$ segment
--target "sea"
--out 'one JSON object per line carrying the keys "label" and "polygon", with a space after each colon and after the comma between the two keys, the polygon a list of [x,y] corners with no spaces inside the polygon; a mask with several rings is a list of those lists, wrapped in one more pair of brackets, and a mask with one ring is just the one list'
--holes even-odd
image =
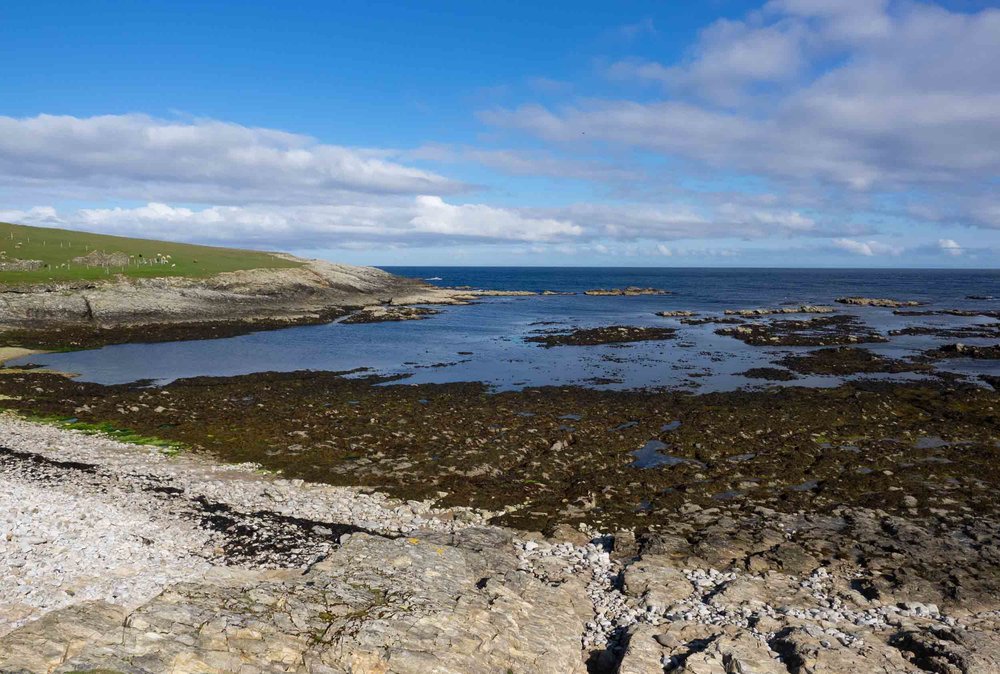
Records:
{"label": "sea", "polygon": [[[289,328],[222,339],[110,346],[91,350],[28,356],[10,364],[33,364],[74,374],[81,380],[111,385],[143,380],[153,386],[192,376],[228,376],[265,371],[325,370],[349,371],[366,368],[350,376],[394,375],[393,384],[480,381],[499,391],[534,386],[588,386],[613,389],[666,388],[705,392],[769,386],[836,386],[844,377],[806,376],[787,382],[762,381],[741,375],[750,368],[767,367],[785,355],[814,347],[751,347],[731,337],[715,334],[720,324],[688,325],[655,314],[670,310],[691,310],[703,317],[722,315],[726,309],[766,308],[803,304],[830,304],[884,333],[909,326],[956,327],[997,321],[989,317],[915,316],[896,315],[891,309],[834,305],[835,298],[848,295],[921,301],[921,310],[965,309],[1000,310],[1000,270],[641,268],[483,267],[383,267],[390,272],[442,286],[577,294],[484,298],[467,306],[436,307],[442,312],[424,320],[354,325],[337,323]],[[524,339],[542,332],[609,325],[661,326],[677,328],[677,339],[616,345],[543,347]],[[864,345],[874,352],[899,359],[957,340],[922,335],[892,337],[888,343]],[[1000,375],[1000,362],[987,360],[948,359],[940,367],[975,380],[981,374]],[[584,296],[584,290],[628,286],[660,288],[672,294],[628,297]],[[853,378],[919,379],[927,375],[858,375]],[[970,345],[997,342],[981,338],[960,340]]]}

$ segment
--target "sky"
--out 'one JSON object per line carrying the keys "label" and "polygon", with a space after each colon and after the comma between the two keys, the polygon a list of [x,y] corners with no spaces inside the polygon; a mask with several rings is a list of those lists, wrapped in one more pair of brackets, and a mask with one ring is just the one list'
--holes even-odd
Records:
{"label": "sky", "polygon": [[401,265],[884,267],[1000,267],[1000,2],[871,0],[555,1],[546,3],[446,2],[81,1],[9,0],[0,5],[0,220],[143,237],[280,250],[357,264]]}

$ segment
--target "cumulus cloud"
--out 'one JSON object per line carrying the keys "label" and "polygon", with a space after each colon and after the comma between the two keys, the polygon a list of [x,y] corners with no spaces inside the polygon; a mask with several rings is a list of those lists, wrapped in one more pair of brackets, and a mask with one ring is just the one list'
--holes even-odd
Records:
{"label": "cumulus cloud", "polygon": [[816,183],[856,190],[948,189],[957,184],[984,192],[1000,169],[1000,88],[995,64],[1000,62],[1000,9],[963,14],[924,4],[906,4],[890,14],[884,2],[777,1],[741,22],[722,20],[706,30],[689,60],[677,63],[626,62],[610,68],[615,75],[662,82],[672,94],[660,100],[581,99],[555,108],[533,104],[481,112],[482,119],[496,126],[526,131],[538,137],[571,146],[599,142],[686,159],[721,171],[749,173],[792,184]]}
{"label": "cumulus cloud", "polygon": [[[494,128],[479,138],[490,147],[441,142],[410,149],[362,148],[331,144],[302,134],[206,119],[169,120],[143,115],[0,117],[0,185],[8,204],[74,204],[0,211],[0,220],[86,228],[132,235],[285,248],[413,245],[464,242],[503,244],[669,256],[722,255],[735,240],[812,238],[809,250],[837,250],[865,257],[900,254],[879,227],[907,228],[913,218],[942,227],[920,245],[921,255],[973,258],[978,250],[957,244],[966,236],[944,228],[967,225],[1000,230],[1000,206],[995,196],[1000,166],[1000,104],[1000,9],[961,13],[924,3],[881,0],[771,0],[740,20],[724,19],[705,27],[687,53],[672,62],[627,58],[602,69],[635,97],[582,96],[589,79],[568,84],[537,77],[515,91],[535,91],[540,100],[481,112],[479,117]],[[493,185],[472,185],[444,174],[471,166],[478,180],[498,178]],[[655,38],[651,21],[624,27],[620,36]],[[545,206],[508,206],[522,189]]]}
{"label": "cumulus cloud", "polygon": [[760,27],[753,27],[741,21],[720,20],[702,32],[698,44],[686,60],[679,65],[667,66],[654,61],[629,59],[617,62],[608,67],[607,74],[612,78],[622,80],[637,79],[663,85],[671,89],[690,92],[713,101],[731,104],[742,100],[744,89],[752,83],[789,81],[805,68],[805,58],[802,48],[805,32],[801,27],[785,24]]}
{"label": "cumulus cloud", "polygon": [[811,221],[798,213],[728,202],[706,211],[683,205],[582,203],[553,208],[503,208],[477,203],[451,203],[436,195],[419,195],[415,197],[363,197],[347,203],[292,205],[257,204],[195,208],[153,201],[141,206],[83,208],[63,213],[49,206],[0,213],[0,220],[94,230],[122,235],[277,248],[342,247],[353,241],[415,245],[465,241],[547,243],[613,241],[652,241],[651,249],[668,256],[672,249],[662,242],[696,239],[741,237],[747,239],[813,234]]}
{"label": "cumulus cloud", "polygon": [[610,204],[582,203],[556,209],[536,209],[531,212],[568,219],[581,225],[593,235],[615,239],[650,239],[668,241],[687,239],[735,237],[751,239],[779,236],[795,236],[809,233],[814,225],[813,221],[797,212],[776,208],[770,209],[757,205],[724,201],[717,204],[697,207],[681,204],[656,204],[644,203]]}
{"label": "cumulus cloud", "polygon": [[452,205],[435,196],[421,196],[416,199],[417,214],[410,222],[418,231],[451,236],[475,236],[498,239],[511,239],[527,241],[546,241],[569,236],[579,236],[582,232],[582,228],[570,222],[551,218],[536,218],[526,217],[513,211],[479,204]]}
{"label": "cumulus cloud", "polygon": [[963,247],[959,243],[952,239],[940,239],[938,242],[938,246],[941,251],[942,252],[948,255],[957,257],[962,255],[964,251]]}
{"label": "cumulus cloud", "polygon": [[259,205],[243,206],[215,206],[198,209],[153,202],[137,207],[87,208],[63,215],[48,207],[0,214],[0,218],[15,215],[9,219],[36,224],[60,224],[118,234],[224,243],[252,243],[262,246],[342,246],[352,241],[389,241],[416,243],[474,240],[549,242],[579,237],[584,230],[571,222],[527,215],[515,210],[498,208],[477,204],[451,204],[436,196],[418,197],[329,205],[288,206]]}
{"label": "cumulus cloud", "polygon": [[868,257],[887,254],[892,255],[901,255],[902,249],[898,247],[876,241],[868,241],[864,242],[852,239],[844,238],[833,239],[833,246],[839,249],[855,254]]}
{"label": "cumulus cloud", "polygon": [[76,193],[85,188],[92,193],[130,198],[175,199],[213,203],[244,202],[248,200],[297,202],[328,199],[331,194],[344,191],[380,194],[450,194],[466,188],[461,182],[385,159],[387,152],[325,144],[305,135],[212,120],[169,121],[138,114],[87,117],[40,115],[29,118],[0,117],[0,181],[27,188],[41,185],[51,190],[66,186]]}
{"label": "cumulus cloud", "polygon": [[23,210],[0,210],[0,221],[4,222],[23,223],[29,223],[37,225],[50,225],[54,226],[64,224],[64,222],[54,207],[48,206],[38,206]]}
{"label": "cumulus cloud", "polygon": [[488,167],[509,175],[526,176],[536,176],[604,182],[636,180],[643,176],[640,170],[615,165],[606,160],[561,157],[542,150],[487,149],[468,146],[456,146],[441,144],[426,144],[412,150],[401,152],[399,156],[411,159],[447,163],[473,163]]}

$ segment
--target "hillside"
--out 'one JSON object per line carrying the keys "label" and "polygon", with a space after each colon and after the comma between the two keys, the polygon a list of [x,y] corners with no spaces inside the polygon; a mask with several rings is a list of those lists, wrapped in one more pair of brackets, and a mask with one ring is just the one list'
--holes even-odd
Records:
{"label": "hillside", "polygon": [[120,274],[135,278],[176,277],[204,277],[226,272],[254,269],[294,268],[302,266],[302,262],[265,252],[138,239],[59,229],[0,223],[0,284],[42,283],[52,281],[97,280]]}
{"label": "hillside", "polygon": [[174,243],[0,223],[0,350],[6,347],[37,349],[83,348],[115,343],[224,337],[259,330],[326,322],[366,307],[352,322],[413,319],[433,312],[403,309],[404,305],[464,303],[474,296],[469,292],[433,287],[421,281],[395,276],[380,269],[298,258],[284,254]]}

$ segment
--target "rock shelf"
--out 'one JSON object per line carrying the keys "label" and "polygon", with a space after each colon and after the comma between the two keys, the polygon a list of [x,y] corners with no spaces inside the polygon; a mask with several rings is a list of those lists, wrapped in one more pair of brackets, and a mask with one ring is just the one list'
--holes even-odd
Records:
{"label": "rock shelf", "polygon": [[[999,615],[990,594],[935,603],[918,584],[885,582],[872,565],[881,546],[905,549],[916,565],[945,552],[959,563],[996,546],[986,538],[988,524],[968,522],[964,537],[942,539],[930,526],[870,510],[849,508],[821,518],[758,509],[740,515],[692,506],[675,532],[641,534],[558,527],[547,536],[489,525],[489,513],[394,501],[375,493],[283,480],[261,474],[252,466],[222,466],[198,459],[0,415],[0,465],[7,487],[0,498],[6,544],[0,551],[7,572],[0,580],[4,625],[0,632],[0,667],[3,671],[234,672],[339,672],[358,671],[471,673],[504,671],[545,673],[701,671],[859,671],[926,672],[928,661],[961,664],[957,671],[986,674],[1000,666]],[[262,544],[242,559],[224,554],[225,538],[248,527]],[[248,513],[273,525],[206,526],[204,513]],[[856,555],[844,557],[827,548],[839,530],[851,537]],[[303,541],[286,556],[272,554],[277,542],[290,535]],[[303,554],[311,537],[326,544]],[[335,530],[330,522],[348,523],[352,531]]]}

